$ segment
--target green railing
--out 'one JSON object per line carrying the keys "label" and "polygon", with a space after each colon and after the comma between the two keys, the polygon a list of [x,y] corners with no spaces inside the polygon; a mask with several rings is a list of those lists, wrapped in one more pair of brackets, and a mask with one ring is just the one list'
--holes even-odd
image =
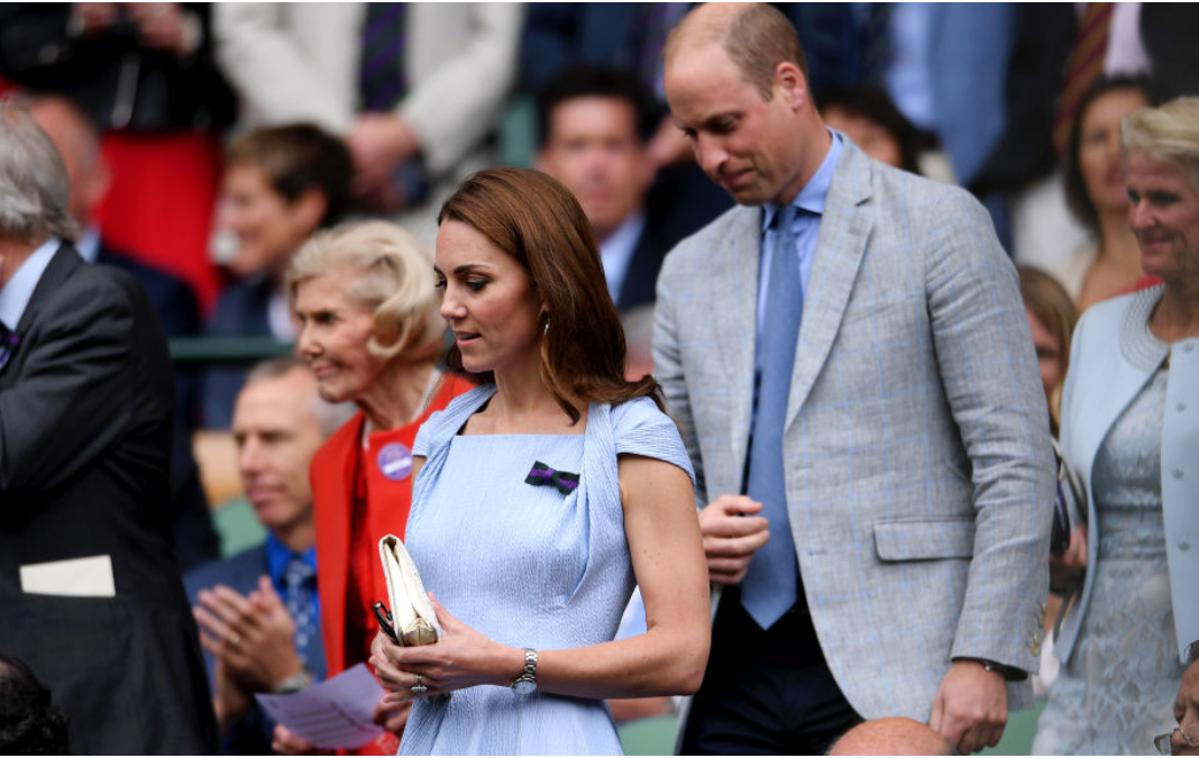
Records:
{"label": "green railing", "polygon": [[250,364],[263,359],[285,356],[293,353],[295,344],[268,338],[179,337],[169,340],[169,347],[172,360],[177,364],[183,365],[206,364]]}

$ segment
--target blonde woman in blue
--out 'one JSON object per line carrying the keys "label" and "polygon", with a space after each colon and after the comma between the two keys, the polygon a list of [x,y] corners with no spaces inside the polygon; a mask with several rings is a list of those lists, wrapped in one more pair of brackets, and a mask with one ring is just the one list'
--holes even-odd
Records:
{"label": "blonde woman in blue", "polygon": [[[381,635],[375,641],[371,663],[396,700],[416,699],[400,748],[401,754],[614,754],[622,749],[604,699],[693,693],[702,679],[709,646],[708,576],[695,509],[692,468],[676,426],[662,411],[658,386],[650,376],[629,383],[623,376],[625,344],[586,216],[568,190],[543,174],[518,168],[476,173],[441,209],[435,270],[444,293],[442,312],[456,337],[448,364],[475,376],[481,384],[427,421],[416,440],[417,477],[406,542],[436,605],[444,636],[433,646],[400,648]],[[612,641],[635,583],[640,587],[647,613],[647,633]]]}
{"label": "blonde woman in blue", "polygon": [[1062,664],[1039,722],[1034,754],[1148,754],[1155,748],[1164,753],[1195,754],[1199,747],[1199,723],[1191,703],[1199,702],[1199,692],[1177,694],[1186,667],[1199,659],[1199,455],[1199,98],[1189,97],[1127,115],[1122,122],[1122,148],[1131,227],[1138,240],[1144,272],[1161,278],[1162,284],[1091,306],[1074,332],[1070,367],[1064,390],[1061,422],[1063,455],[1088,486],[1086,540],[1076,539],[1065,560],[1086,563],[1082,590],[1062,622],[1054,650]]}

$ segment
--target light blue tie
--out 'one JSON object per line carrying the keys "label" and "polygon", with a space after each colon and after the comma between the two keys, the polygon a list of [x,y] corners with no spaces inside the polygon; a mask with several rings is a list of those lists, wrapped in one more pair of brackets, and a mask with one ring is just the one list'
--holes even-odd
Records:
{"label": "light blue tie", "polygon": [[794,235],[792,228],[798,210],[793,204],[779,210],[766,289],[766,303],[759,348],[756,405],[750,447],[747,492],[749,497],[764,504],[762,514],[769,522],[770,538],[755,554],[741,585],[741,603],[761,628],[768,629],[795,603],[797,596],[797,563],[787,508],[783,445],[783,435],[803,304],[803,293]]}

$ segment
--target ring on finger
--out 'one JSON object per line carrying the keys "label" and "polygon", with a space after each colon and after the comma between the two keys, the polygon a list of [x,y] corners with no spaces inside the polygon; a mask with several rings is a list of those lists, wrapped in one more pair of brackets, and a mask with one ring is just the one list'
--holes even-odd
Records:
{"label": "ring on finger", "polygon": [[423,683],[423,679],[421,675],[417,674],[415,684],[412,685],[410,689],[414,695],[421,695],[428,691],[428,687]]}
{"label": "ring on finger", "polygon": [[236,631],[230,630],[226,636],[226,642],[230,647],[237,648],[239,644],[240,640],[240,635]]}

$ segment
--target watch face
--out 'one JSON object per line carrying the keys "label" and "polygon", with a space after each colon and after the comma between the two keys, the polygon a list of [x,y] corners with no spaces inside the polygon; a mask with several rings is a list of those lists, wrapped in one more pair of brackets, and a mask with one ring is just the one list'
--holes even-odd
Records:
{"label": "watch face", "polygon": [[536,691],[536,682],[531,680],[522,678],[517,680],[512,684],[512,688],[517,694],[524,695],[531,694]]}

